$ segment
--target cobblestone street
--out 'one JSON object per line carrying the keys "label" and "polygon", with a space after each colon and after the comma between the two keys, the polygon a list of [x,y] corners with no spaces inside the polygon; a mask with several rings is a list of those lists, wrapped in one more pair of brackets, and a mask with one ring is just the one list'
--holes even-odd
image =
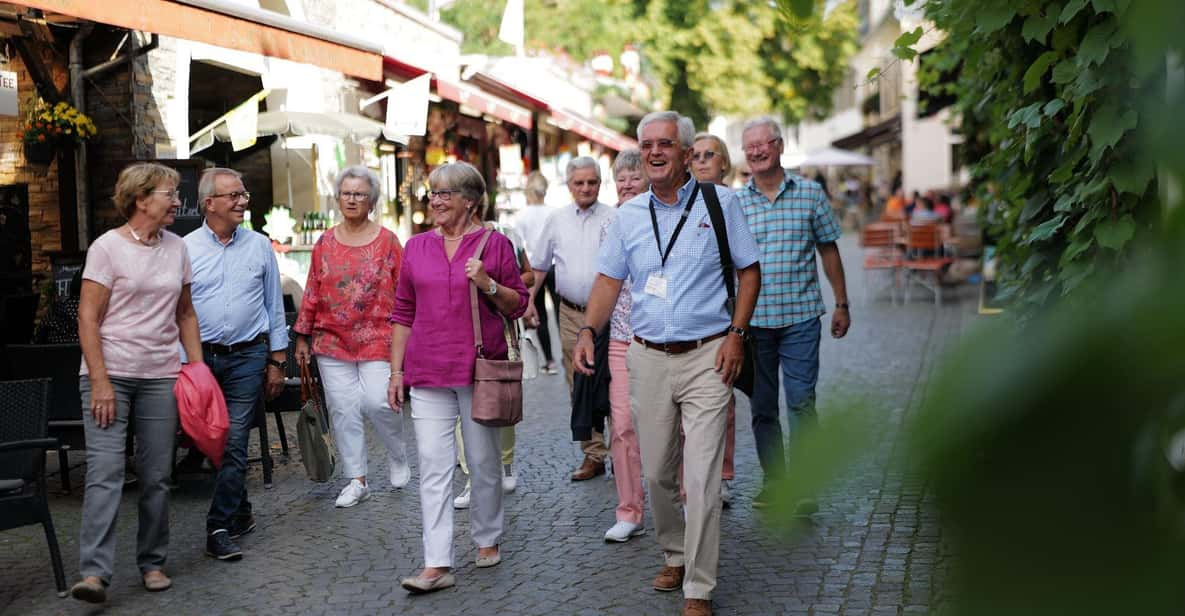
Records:
{"label": "cobblestone street", "polygon": [[[371,439],[372,499],[348,510],[332,507],[342,480],[317,485],[306,480],[297,452],[276,467],[274,489],[264,491],[258,464],[250,466],[248,484],[260,527],[241,540],[244,560],[226,564],[204,556],[204,519],[212,486],[208,478],[185,480],[173,495],[169,572],[175,587],[158,595],[143,591],[135,565],[136,489],[125,493],[119,524],[116,572],[104,614],[357,614],[668,615],[680,613],[682,593],[655,593],[650,584],[662,563],[648,511],[647,534],[624,544],[606,544],[601,537],[614,520],[615,491],[612,482],[601,478],[575,484],[567,478],[580,459],[577,445],[571,442],[566,388],[563,375],[543,376],[527,384],[526,419],[519,427],[515,464],[519,489],[506,498],[506,529],[501,566],[476,570],[466,511],[457,512],[457,587],[416,598],[397,586],[399,577],[413,574],[422,563],[417,469],[406,489],[389,489],[381,444]],[[821,497],[819,512],[792,537],[773,530],[749,502],[761,485],[746,399],[737,397],[737,479],[732,482],[733,506],[723,512],[719,582],[713,598],[717,614],[813,614],[866,615],[925,614],[940,603],[949,562],[938,519],[923,487],[892,466],[902,421],[921,400],[937,354],[975,320],[975,287],[947,288],[943,307],[935,307],[928,292],[916,288],[909,306],[891,305],[887,299],[864,301],[856,233],[847,233],[842,244],[853,308],[853,328],[840,342],[824,335],[818,395],[823,416],[842,397],[863,396],[870,412],[890,418],[878,444],[844,479]],[[17,615],[97,613],[100,609],[56,596],[42,529],[34,526],[0,533],[0,613]],[[56,462],[50,461],[51,504],[69,584],[77,580],[78,532],[84,477],[83,452],[71,455],[74,494],[62,496]],[[287,414],[288,436],[295,449],[294,414]],[[273,426],[274,455],[281,460]]]}

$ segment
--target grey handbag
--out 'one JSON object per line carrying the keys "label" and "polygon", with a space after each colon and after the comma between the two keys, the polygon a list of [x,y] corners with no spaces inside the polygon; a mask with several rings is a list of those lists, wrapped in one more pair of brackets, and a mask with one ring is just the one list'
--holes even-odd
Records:
{"label": "grey handbag", "polygon": [[331,432],[324,399],[307,363],[301,367],[301,392],[302,406],[297,425],[298,443],[303,463],[309,479],[315,482],[327,482],[333,478],[336,458],[336,450]]}

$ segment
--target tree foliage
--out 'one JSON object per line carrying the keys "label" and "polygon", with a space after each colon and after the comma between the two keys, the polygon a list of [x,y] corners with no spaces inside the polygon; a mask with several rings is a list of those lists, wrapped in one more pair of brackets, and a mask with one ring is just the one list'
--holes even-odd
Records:
{"label": "tree foliage", "polygon": [[[1131,0],[932,0],[926,4],[926,15],[946,37],[923,66],[922,84],[935,94],[954,94],[973,175],[994,215],[989,221],[998,240],[999,282],[1024,315],[1126,262],[1133,247],[1152,230],[1159,217],[1154,158],[1139,144],[1137,128],[1149,120],[1139,102],[1164,96],[1164,56],[1140,62],[1133,55],[1134,33],[1125,27]],[[937,83],[937,74],[956,70],[960,77],[952,83]]]}
{"label": "tree foliage", "polygon": [[[585,61],[600,49],[615,54],[628,42],[639,46],[646,71],[664,105],[688,115],[702,126],[712,114],[747,115],[775,112],[791,122],[809,117],[824,117],[831,107],[832,93],[844,80],[848,58],[856,51],[856,22],[854,1],[850,0],[823,17],[822,0],[806,0],[812,11],[804,17],[790,10],[790,4],[804,4],[799,0],[784,0],[786,11],[762,1],[728,0],[527,0],[525,6],[527,47],[566,52],[576,61]],[[477,0],[461,0],[441,13],[443,18],[465,33],[464,53],[509,54],[514,50],[497,38],[503,4]]]}

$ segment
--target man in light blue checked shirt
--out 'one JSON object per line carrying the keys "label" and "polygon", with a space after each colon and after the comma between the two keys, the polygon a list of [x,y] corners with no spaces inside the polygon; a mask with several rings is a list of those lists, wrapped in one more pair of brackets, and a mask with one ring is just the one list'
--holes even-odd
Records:
{"label": "man in light blue checked shirt", "polygon": [[[684,615],[710,615],[719,558],[720,490],[727,408],[744,357],[743,342],[758,294],[761,278],[757,246],[731,191],[696,183],[687,171],[695,131],[691,120],[673,112],[655,112],[644,117],[637,128],[644,170],[651,183],[650,190],[624,202],[608,229],[597,259],[597,273],[572,361],[577,370],[589,375],[594,357],[593,332],[605,328],[625,278],[631,280],[633,340],[627,353],[630,395],[658,541],[665,554],[665,564],[652,584],[657,591],[684,591]],[[717,239],[701,190],[715,190],[723,212],[729,248],[739,280],[735,312],[729,315]],[[679,512],[679,464],[682,459],[686,504]]]}
{"label": "man in light blue checked shirt", "polygon": [[[819,368],[820,318],[825,312],[818,279],[815,252],[819,253],[823,267],[835,295],[836,309],[831,322],[831,336],[842,339],[851,325],[843,265],[836,242],[841,233],[822,186],[780,167],[783,144],[780,126],[770,118],[760,118],[746,123],[742,135],[743,152],[753,177],[736,194],[761,251],[762,291],[751,323],[757,350],[754,390],[751,400],[753,433],[766,484],[753,501],[755,508],[767,505],[770,499],[769,484],[784,475],[785,456],[778,400],[778,369],[779,365],[789,408],[790,439],[816,424],[815,391]],[[812,513],[815,508],[813,501],[799,502],[799,513]]]}
{"label": "man in light blue checked shirt", "polygon": [[231,424],[221,467],[217,474],[212,502],[207,518],[207,554],[220,560],[238,560],[243,555],[235,540],[256,527],[245,485],[248,438],[260,394],[273,398],[282,390],[288,337],[278,268],[269,238],[241,227],[250,198],[237,171],[224,168],[206,169],[199,182],[198,195],[206,216],[203,225],[185,237],[193,272],[192,295],[199,322],[204,359],[223,391]]}

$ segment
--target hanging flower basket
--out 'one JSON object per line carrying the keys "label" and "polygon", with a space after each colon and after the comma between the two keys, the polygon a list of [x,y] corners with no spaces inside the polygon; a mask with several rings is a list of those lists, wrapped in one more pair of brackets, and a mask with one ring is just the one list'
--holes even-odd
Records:
{"label": "hanging flower basket", "polygon": [[77,144],[95,136],[97,131],[91,119],[78,111],[67,103],[61,102],[51,105],[38,98],[32,105],[23,125],[20,136],[24,145],[25,158],[31,164],[48,164],[53,160],[58,148],[72,148]]}
{"label": "hanging flower basket", "polygon": [[24,144],[24,154],[26,161],[32,164],[42,165],[46,165],[54,160],[57,148],[53,142],[26,142]]}

